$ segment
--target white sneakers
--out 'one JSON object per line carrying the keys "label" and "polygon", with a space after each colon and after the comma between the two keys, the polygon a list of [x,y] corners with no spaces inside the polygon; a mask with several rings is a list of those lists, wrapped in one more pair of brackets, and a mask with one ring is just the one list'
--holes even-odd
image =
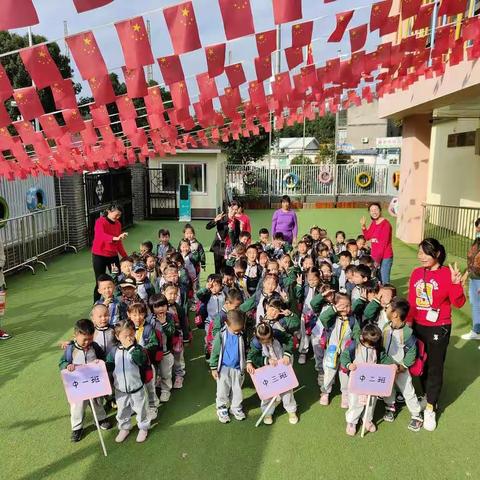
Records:
{"label": "white sneakers", "polygon": [[430,409],[425,409],[424,414],[424,419],[423,426],[425,430],[430,431],[434,431],[436,428],[436,412]]}
{"label": "white sneakers", "polygon": [[184,378],[179,376],[178,375],[175,379],[173,386],[173,389],[181,389],[183,386]]}
{"label": "white sneakers", "polygon": [[162,391],[160,395],[159,399],[161,403],[165,403],[169,401],[171,395],[170,392],[166,391]]}
{"label": "white sneakers", "polygon": [[[117,443],[121,443],[129,436],[130,432],[130,430],[121,429],[115,439],[116,444]],[[144,430],[140,429],[136,438],[136,442],[139,443],[143,443],[146,439],[148,435],[148,430]]]}
{"label": "white sneakers", "polygon": [[466,340],[480,340],[480,334],[476,333],[473,330],[465,334],[461,335],[461,339]]}

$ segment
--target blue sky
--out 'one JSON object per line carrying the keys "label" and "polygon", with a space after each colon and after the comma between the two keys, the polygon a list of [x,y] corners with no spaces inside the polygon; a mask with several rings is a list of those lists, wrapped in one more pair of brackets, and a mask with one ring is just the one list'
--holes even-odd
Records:
{"label": "blue sky", "polygon": [[[63,37],[64,28],[63,21],[67,21],[70,34],[91,29],[98,26],[136,16],[145,12],[182,2],[173,0],[117,0],[106,6],[80,14],[76,12],[72,0],[33,0],[41,22],[33,28],[34,33],[45,35],[51,40]],[[349,28],[369,22],[370,6],[376,0],[340,0],[324,5],[323,0],[303,0],[303,20],[325,17],[314,22],[313,39],[321,39],[313,43],[313,51],[316,64],[321,66],[327,59],[337,56],[339,51],[341,55],[349,55],[350,49],[347,31],[341,44],[329,44],[326,40],[335,27],[335,13],[357,8]],[[202,46],[226,41],[217,0],[193,0]],[[123,56],[115,28],[111,25],[94,31],[109,70],[114,71],[122,78],[122,73],[116,70],[124,64]],[[172,47],[162,12],[144,15],[145,20],[151,20],[152,47],[155,58],[174,53]],[[248,37],[227,44],[227,49],[231,51],[231,63],[243,61],[248,81],[255,78],[253,59],[257,54],[254,37]],[[256,32],[274,28],[271,0],[251,0]],[[203,49],[181,56],[182,64],[187,77],[206,71],[206,65]],[[290,46],[290,25],[282,25],[282,48]],[[190,95],[194,101],[198,92],[195,79],[187,80]],[[372,48],[379,42],[378,35],[374,33],[370,35],[366,46]],[[217,78],[217,85],[220,91],[228,84],[223,74]],[[156,80],[162,83],[162,78],[158,66],[155,64],[153,73]],[[82,82],[83,88],[82,95],[89,95],[88,83]],[[80,82],[79,73],[75,71],[75,80]],[[242,87],[242,95],[246,94],[246,86]],[[282,64],[286,66],[285,58],[282,54]],[[72,59],[72,67],[76,70],[75,65]],[[59,45],[64,48],[63,40]],[[25,32],[24,28],[17,33]]]}

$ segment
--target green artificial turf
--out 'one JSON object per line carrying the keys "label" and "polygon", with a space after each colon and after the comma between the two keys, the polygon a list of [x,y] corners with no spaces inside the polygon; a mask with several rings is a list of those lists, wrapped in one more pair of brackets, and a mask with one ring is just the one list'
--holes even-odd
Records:
{"label": "green artificial turf", "polygon": [[[58,342],[70,337],[74,321],[88,315],[92,297],[93,276],[89,251],[85,250],[76,255],[69,253],[48,261],[48,272],[38,267],[36,276],[26,272],[8,278],[7,314],[2,325],[15,337],[0,344],[0,477],[7,480],[52,478],[72,480],[94,478],[100,480],[124,478],[217,479],[342,479],[385,478],[390,480],[407,478],[440,479],[480,478],[478,411],[480,391],[477,342],[463,342],[458,336],[470,328],[469,305],[454,314],[454,329],[448,353],[444,388],[441,399],[442,412],[437,431],[413,433],[407,430],[409,415],[405,408],[393,424],[378,423],[378,433],[352,438],[346,436],[344,415],[337,393],[329,407],[321,407],[318,402],[318,389],[312,360],[304,366],[294,365],[301,385],[295,396],[299,406],[300,422],[295,426],[290,425],[282,408],[278,408],[274,426],[253,426],[259,415],[259,401],[248,381],[244,391],[248,420],[222,425],[217,421],[214,407],[215,385],[206,369],[201,347],[203,331],[195,332],[193,346],[186,350],[187,373],[184,389],[174,392],[169,403],[160,408],[158,420],[145,444],[137,445],[133,434],[123,445],[114,444],[116,429],[104,433],[109,458],[103,457],[89,411],[86,418],[87,434],[79,444],[70,444],[69,411],[57,366],[60,354]],[[331,236],[341,227],[350,235],[358,234],[361,210],[305,210],[298,212],[301,233],[316,224],[327,228]],[[149,239],[155,242],[158,228],[169,227],[174,245],[178,241],[182,225],[173,221],[145,221],[131,229],[126,245],[128,250],[137,249],[140,241]],[[396,241],[393,281],[404,293],[411,270],[416,266],[416,248]],[[251,212],[253,232],[270,224],[272,211]],[[204,228],[205,222],[194,222],[199,240],[208,248],[213,235]],[[208,271],[212,270],[213,258],[208,254]],[[379,401],[376,417],[380,419],[383,412]]]}

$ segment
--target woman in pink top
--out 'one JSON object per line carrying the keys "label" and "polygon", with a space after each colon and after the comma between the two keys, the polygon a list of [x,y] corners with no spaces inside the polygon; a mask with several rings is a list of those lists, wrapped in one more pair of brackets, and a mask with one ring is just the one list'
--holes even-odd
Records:
{"label": "woman in pink top", "polygon": [[249,216],[244,213],[243,204],[239,203],[237,212],[236,217],[239,220],[240,224],[240,232],[246,231],[250,233],[251,233],[251,227],[250,220]]}
{"label": "woman in pink top", "polygon": [[361,222],[362,232],[366,240],[371,242],[371,256],[380,269],[380,280],[382,284],[386,284],[390,283],[390,276],[393,263],[392,232],[392,227],[389,221],[382,216],[382,210],[380,204],[376,203],[372,203],[369,207],[369,212],[372,222],[368,228],[366,226],[366,218],[362,217]]}

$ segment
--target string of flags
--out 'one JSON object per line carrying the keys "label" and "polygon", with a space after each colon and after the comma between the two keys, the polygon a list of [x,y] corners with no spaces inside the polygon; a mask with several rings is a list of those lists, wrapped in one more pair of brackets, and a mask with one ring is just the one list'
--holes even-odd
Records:
{"label": "string of flags", "polygon": [[[66,42],[82,79],[89,83],[94,99],[94,104],[78,106],[72,80],[63,78],[46,45],[42,44],[20,50],[20,57],[35,86],[13,89],[4,67],[0,63],[0,175],[10,179],[42,174],[61,174],[107,167],[116,168],[157,155],[175,154],[176,150],[229,141],[271,131],[273,113],[275,129],[361,104],[408,87],[420,79],[443,75],[446,66],[480,57],[480,17],[463,18],[460,31],[455,23],[436,27],[434,48],[430,49],[427,37],[418,31],[431,26],[434,3],[423,4],[422,0],[402,0],[399,14],[390,16],[393,0],[383,0],[371,5],[369,23],[349,28],[356,10],[337,13],[335,27],[325,40],[340,43],[348,32],[351,49],[350,58],[331,58],[322,65],[315,64],[311,48],[314,20],[303,20],[302,0],[271,0],[274,24],[291,23],[291,44],[284,49],[288,68],[272,77],[272,54],[278,49],[276,29],[256,33],[250,0],[218,0],[226,41],[215,45],[202,45],[192,0],[161,9],[172,44],[172,54],[155,59],[143,17],[139,16],[114,23],[124,58],[123,72],[128,95],[116,96],[106,63],[92,30],[66,37]],[[242,62],[226,66],[226,42],[247,36],[254,36],[258,55],[253,60],[255,77],[248,80]],[[0,23],[0,28],[16,28],[37,23],[38,19],[32,0],[6,0]],[[195,74],[199,95],[196,103],[189,93],[182,65],[182,54],[204,49],[207,71]],[[412,18],[412,33],[398,43],[384,42],[369,52],[364,50],[369,32],[379,30],[381,37],[397,32],[400,21]],[[172,102],[163,102],[161,87],[147,85],[143,68],[157,62]],[[465,12],[468,0],[443,0],[438,7],[438,15],[454,16]],[[79,13],[109,4],[115,0],[72,0]],[[50,89],[58,112],[46,113],[39,98],[38,90]],[[22,116],[22,120],[12,121],[5,106],[13,98]],[[230,85],[219,93],[215,78],[224,73]],[[115,104],[118,113],[110,115],[106,105]],[[270,82],[271,93],[266,92],[265,81]],[[37,131],[32,124],[37,119],[41,129]],[[240,93],[246,87],[248,98]]]}

